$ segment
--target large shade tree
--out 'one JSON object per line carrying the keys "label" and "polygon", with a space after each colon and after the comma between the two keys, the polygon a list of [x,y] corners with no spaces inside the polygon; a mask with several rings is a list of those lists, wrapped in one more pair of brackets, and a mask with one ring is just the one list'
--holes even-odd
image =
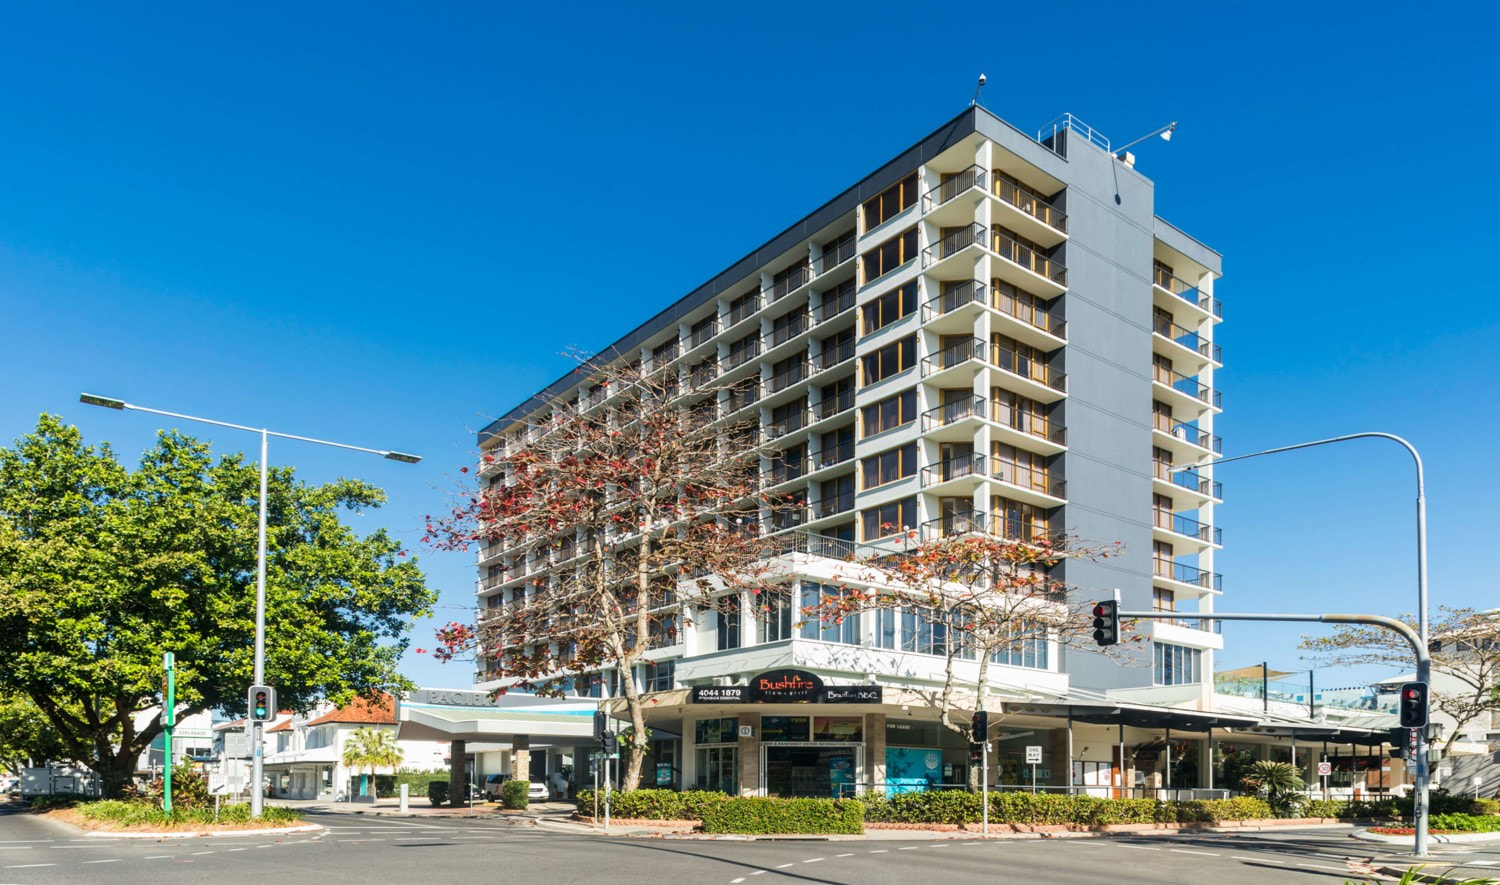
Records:
{"label": "large shade tree", "polygon": [[[973,712],[989,710],[991,673],[995,665],[1013,663],[1036,667],[1035,657],[1044,645],[1079,646],[1099,651],[1092,638],[1086,591],[1057,579],[1054,568],[1068,559],[1097,560],[1118,554],[1121,545],[1089,545],[1049,532],[1022,533],[1017,526],[985,522],[978,516],[957,518],[943,533],[924,537],[919,531],[887,526],[895,534],[881,547],[868,548],[840,569],[838,592],[823,596],[802,610],[803,617],[826,624],[864,613],[884,613],[891,623],[903,624],[903,650],[943,656],[945,677],[935,699],[943,726],[975,742],[988,736],[972,734]],[[1139,637],[1127,623],[1126,643]]]}
{"label": "large shade tree", "polygon": [[701,369],[681,379],[673,365],[645,369],[622,361],[592,360],[578,369],[587,390],[537,404],[532,425],[483,456],[483,484],[464,490],[453,513],[430,520],[429,541],[446,550],[482,543],[486,554],[504,552],[493,579],[503,585],[523,577],[483,610],[477,623],[452,623],[438,632],[440,658],[472,653],[503,690],[519,687],[542,695],[561,695],[578,674],[615,667],[629,725],[621,742],[626,754],[623,788],[637,787],[648,742],[643,694],[633,672],[652,649],[676,644],[686,612],[712,612],[735,606],[735,600],[785,591],[785,585],[767,581],[777,540],[762,530],[762,518],[777,519],[789,503],[761,491],[759,429],[732,414],[745,389],[730,390],[721,410],[711,371]]}
{"label": "large shade tree", "polygon": [[[163,432],[133,471],[122,465],[108,446],[87,446],[78,430],[44,414],[34,432],[0,451],[0,685],[33,705],[53,743],[33,755],[70,758],[99,772],[107,794],[117,795],[129,781],[139,756],[163,730],[159,709],[164,651],[176,654],[178,716],[219,709],[242,714],[252,673],[259,469],[236,454],[214,459],[206,446],[175,432]],[[396,670],[413,617],[427,614],[434,600],[415,561],[382,529],[361,538],[339,519],[343,510],[370,510],[385,502],[381,489],[347,478],[321,486],[298,482],[290,468],[276,468],[269,478],[266,674],[284,707],[305,709],[322,696],[338,701],[406,685]]]}
{"label": "large shade tree", "polygon": [[[1433,681],[1429,695],[1430,710],[1449,716],[1455,722],[1452,730],[1446,734],[1441,749],[1446,754],[1467,726],[1488,717],[1500,717],[1500,610],[1479,611],[1471,608],[1443,607],[1429,626],[1429,651]],[[1304,636],[1302,646],[1325,664],[1346,666],[1372,664],[1410,669],[1415,663],[1410,645],[1399,634],[1374,626],[1352,625],[1340,628],[1329,636]],[[1418,622],[1409,616],[1402,619],[1416,632]]]}

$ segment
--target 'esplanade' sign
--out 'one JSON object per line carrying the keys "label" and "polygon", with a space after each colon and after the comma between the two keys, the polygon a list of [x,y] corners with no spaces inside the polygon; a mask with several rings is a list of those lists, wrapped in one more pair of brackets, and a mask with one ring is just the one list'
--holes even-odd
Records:
{"label": "'esplanade' sign", "polygon": [[746,686],[698,686],[691,689],[691,702],[699,703],[881,703],[883,699],[883,687],[875,685],[839,686],[826,686],[816,674],[796,669],[779,669],[755,675]]}

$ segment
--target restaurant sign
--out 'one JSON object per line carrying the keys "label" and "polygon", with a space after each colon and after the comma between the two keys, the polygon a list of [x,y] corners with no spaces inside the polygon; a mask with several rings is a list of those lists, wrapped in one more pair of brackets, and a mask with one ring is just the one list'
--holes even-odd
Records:
{"label": "restaurant sign", "polygon": [[744,686],[698,686],[691,689],[691,702],[699,703],[881,703],[883,699],[883,687],[871,685],[839,686],[825,686],[818,675],[802,670],[789,668],[769,671],[756,675]]}

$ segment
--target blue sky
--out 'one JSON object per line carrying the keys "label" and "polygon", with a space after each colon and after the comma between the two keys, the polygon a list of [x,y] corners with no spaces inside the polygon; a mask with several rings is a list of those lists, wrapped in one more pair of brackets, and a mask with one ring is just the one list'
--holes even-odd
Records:
{"label": "blue sky", "polygon": [[[0,314],[6,382],[0,401],[0,442],[27,433],[42,410],[58,413],[133,459],[162,422],[78,405],[83,389],[164,409],[427,456],[418,468],[289,442],[273,442],[272,459],[315,481],[353,474],[389,489],[391,505],[361,518],[418,545],[424,513],[441,510],[474,446],[473,431],[567,369],[566,347],[601,348],[958,113],[985,71],[984,105],[1026,131],[1068,110],[1120,143],[1177,119],[1174,141],[1140,145],[1138,169],[1157,183],[1157,212],[1225,253],[1221,436],[1228,454],[1365,429],[1408,436],[1428,461],[1433,604],[1496,606],[1490,500],[1496,491],[1497,291],[1482,262],[1497,253],[1494,101],[1500,20],[1492,5],[1302,4],[756,4],[752,7],[608,4],[277,4],[228,9],[181,3],[135,8],[86,4],[8,5],[0,19]],[[1367,441],[1222,467],[1225,610],[1409,612],[1415,604],[1412,469],[1397,446]],[[1260,662],[1299,669],[1295,626],[1230,625],[1222,668]],[[468,616],[474,577],[470,557],[421,552],[442,601],[439,621]],[[469,670],[412,657],[407,673],[426,685],[468,683]],[[200,429],[222,451],[253,448],[253,436]],[[1362,675],[1335,670],[1328,685]]]}

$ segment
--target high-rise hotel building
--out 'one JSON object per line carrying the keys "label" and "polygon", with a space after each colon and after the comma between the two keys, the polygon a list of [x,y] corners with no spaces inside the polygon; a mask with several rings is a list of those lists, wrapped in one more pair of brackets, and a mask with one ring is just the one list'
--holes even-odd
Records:
{"label": "high-rise hotel building", "polygon": [[[1124,609],[1180,611],[1178,618],[1141,624],[1149,638],[1133,666],[1090,652],[1037,640],[992,659],[989,708],[1006,713],[997,736],[997,781],[1020,772],[1022,744],[1046,745],[1050,783],[1132,784],[1143,765],[1125,750],[1124,728],[1151,728],[1150,715],[1118,720],[1084,714],[1126,703],[1212,712],[1212,656],[1222,637],[1194,613],[1210,611],[1221,588],[1212,564],[1221,540],[1212,516],[1221,496],[1209,465],[1221,448],[1216,433],[1220,254],[1154,214],[1154,184],[1111,152],[1105,139],[1069,115],[1033,136],[973,106],[600,352],[680,370],[685,388],[713,381],[722,415],[758,421],[764,441],[784,454],[763,464],[767,486],[797,497],[803,507],[776,516],[773,528],[799,539],[788,559],[798,575],[800,605],[829,590],[840,561],[851,552],[887,548],[904,528],[931,536],[978,530],[1019,539],[1056,531],[1093,543],[1124,542],[1118,557],[1059,564],[1056,576],[1089,592],[1118,588]],[[579,674],[577,693],[607,697],[626,675],[652,693],[657,762],[666,784],[750,792],[825,794],[844,777],[866,785],[893,782],[920,758],[927,778],[957,779],[968,759],[957,738],[935,724],[931,690],[943,681],[942,633],[915,612],[871,612],[838,625],[800,624],[794,607],[756,616],[704,615],[635,673]],[[701,688],[732,688],[777,667],[812,675],[827,686],[880,686],[871,704],[791,702]],[[505,605],[552,568],[489,546],[480,552],[479,608]],[[519,443],[551,398],[591,395],[575,372],[481,431],[484,451]],[[1075,743],[1072,727],[1106,728],[1110,737]],[[1006,743],[1011,728],[1051,736]]]}

